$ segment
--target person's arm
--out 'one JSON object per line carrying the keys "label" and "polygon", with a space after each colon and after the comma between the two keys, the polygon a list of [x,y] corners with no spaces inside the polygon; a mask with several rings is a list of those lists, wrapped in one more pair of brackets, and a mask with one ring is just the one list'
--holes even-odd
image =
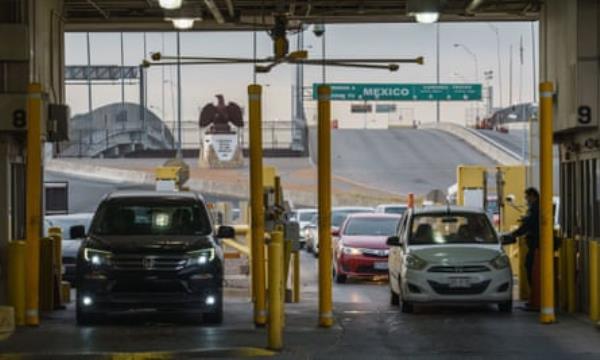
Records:
{"label": "person's arm", "polygon": [[511,235],[514,237],[519,237],[525,235],[529,232],[531,225],[532,219],[531,212],[528,211],[527,215],[522,218],[521,224],[517,230],[513,231]]}

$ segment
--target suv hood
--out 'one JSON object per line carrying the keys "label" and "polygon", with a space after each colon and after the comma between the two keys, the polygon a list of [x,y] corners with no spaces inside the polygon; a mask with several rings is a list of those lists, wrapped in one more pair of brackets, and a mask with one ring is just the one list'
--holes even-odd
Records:
{"label": "suv hood", "polygon": [[472,245],[444,245],[422,246],[409,246],[409,252],[424,260],[429,264],[454,265],[460,265],[464,264],[488,262],[492,260],[503,253],[499,245]]}
{"label": "suv hood", "polygon": [[159,250],[162,252],[174,252],[178,253],[196,250],[212,246],[211,236],[107,236],[103,237],[94,237],[87,245],[93,246],[97,244],[104,250],[119,253],[129,253],[150,252]]}

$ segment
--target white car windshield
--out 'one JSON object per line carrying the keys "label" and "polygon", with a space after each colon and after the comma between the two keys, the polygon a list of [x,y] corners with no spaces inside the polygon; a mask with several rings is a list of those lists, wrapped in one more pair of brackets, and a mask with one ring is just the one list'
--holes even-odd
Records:
{"label": "white car windshield", "polygon": [[391,236],[396,234],[399,221],[399,218],[386,218],[366,217],[362,218],[358,217],[351,217],[345,226],[344,235],[353,236]]}
{"label": "white car windshield", "polygon": [[304,212],[299,212],[299,218],[298,220],[302,222],[309,222],[314,217],[315,213],[316,212],[308,211],[302,211]]}
{"label": "white car windshield", "polygon": [[423,214],[415,215],[412,220],[411,231],[409,238],[409,245],[434,245],[457,244],[496,244],[499,242],[486,214],[466,213],[439,214],[436,213],[432,214]]}

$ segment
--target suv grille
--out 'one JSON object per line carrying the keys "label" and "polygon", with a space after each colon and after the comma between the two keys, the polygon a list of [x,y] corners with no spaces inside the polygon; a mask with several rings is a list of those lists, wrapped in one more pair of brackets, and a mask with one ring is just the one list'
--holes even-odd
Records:
{"label": "suv grille", "polygon": [[487,266],[479,265],[471,265],[467,266],[434,266],[429,269],[428,272],[439,273],[471,273],[488,272],[491,270]]}
{"label": "suv grille", "polygon": [[111,259],[115,270],[128,271],[177,271],[183,269],[187,262],[187,258],[180,255],[149,255],[134,254],[130,255],[116,255]]}

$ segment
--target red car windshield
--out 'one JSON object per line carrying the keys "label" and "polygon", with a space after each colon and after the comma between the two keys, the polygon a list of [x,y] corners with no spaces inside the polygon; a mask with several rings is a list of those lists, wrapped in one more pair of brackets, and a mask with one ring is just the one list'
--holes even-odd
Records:
{"label": "red car windshield", "polygon": [[388,218],[366,217],[363,218],[359,217],[351,217],[345,227],[343,234],[349,236],[391,236],[396,234],[400,218]]}

